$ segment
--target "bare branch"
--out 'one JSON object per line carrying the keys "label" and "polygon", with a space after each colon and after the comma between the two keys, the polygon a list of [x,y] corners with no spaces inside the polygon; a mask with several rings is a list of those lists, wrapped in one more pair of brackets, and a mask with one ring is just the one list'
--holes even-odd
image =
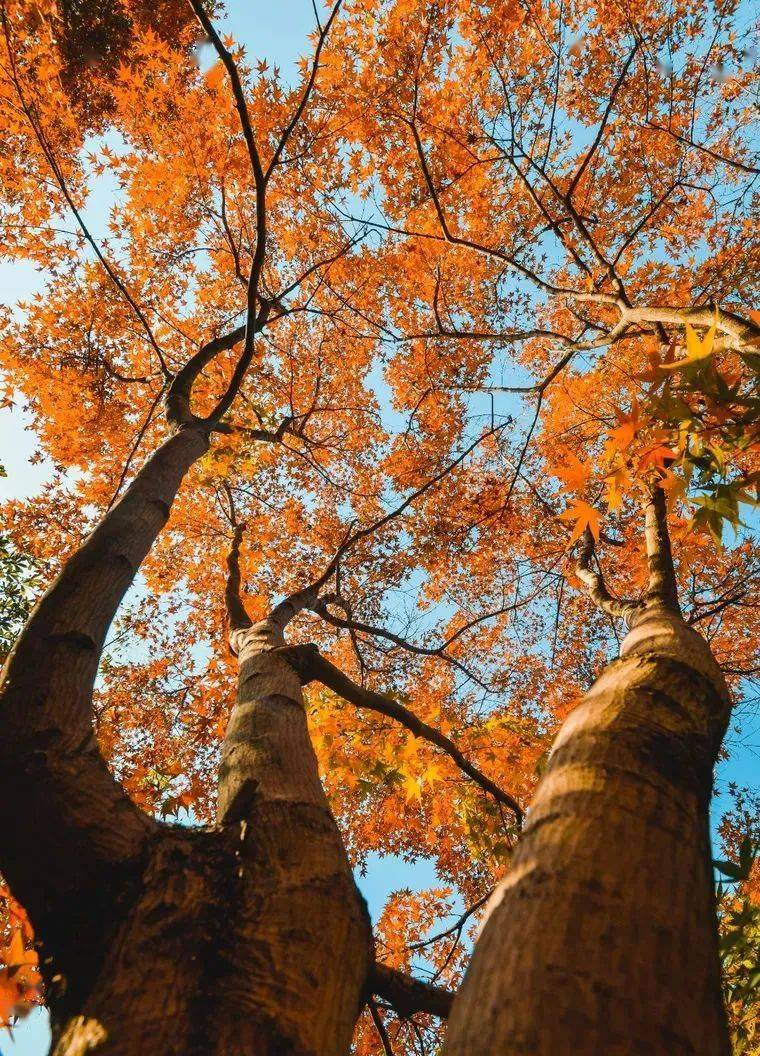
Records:
{"label": "bare branch", "polygon": [[692,308],[686,307],[653,306],[627,307],[620,305],[621,317],[630,324],[646,322],[677,326],[691,325],[706,328],[716,324],[717,330],[725,336],[727,345],[737,348],[746,348],[756,352],[760,341],[760,326],[751,319],[746,319],[733,312],[714,306]]}
{"label": "bare branch", "polygon": [[206,343],[175,376],[166,397],[166,410],[168,421],[177,426],[193,423],[198,423],[202,420],[193,414],[190,405],[192,387],[204,368],[221,352],[231,349],[245,337],[247,327],[241,326]]}

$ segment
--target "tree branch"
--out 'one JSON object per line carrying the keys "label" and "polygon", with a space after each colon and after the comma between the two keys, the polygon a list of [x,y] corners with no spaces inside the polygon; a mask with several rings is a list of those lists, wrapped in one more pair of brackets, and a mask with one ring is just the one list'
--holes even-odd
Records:
{"label": "tree branch", "polygon": [[273,609],[270,617],[283,631],[295,615],[307,608],[312,608],[317,604],[320,591],[335,572],[342,558],[362,540],[368,537],[402,515],[414,502],[447,476],[463,462],[485,439],[502,431],[508,423],[488,429],[440,470],[425,480],[423,484],[412,492],[396,507],[365,527],[349,533],[340,545],[320,576],[310,584],[286,598]]}
{"label": "tree branch", "polygon": [[171,376],[164,357],[144,312],[133,296],[114,265],[110,262],[91,233],[71,193],[66,179],[40,122],[35,104],[27,102],[21,83],[21,79],[17,66],[5,4],[0,2],[0,14],[11,67],[12,79],[21,107],[29,122],[42,153],[65,200],[82,234],[115,288],[132,310],[155,352],[164,375]]}
{"label": "tree branch", "polygon": [[265,180],[268,181],[274,169],[277,165],[291,135],[303,114],[315,83],[319,65],[319,59],[332,24],[342,4],[342,0],[337,0],[333,7],[324,27],[319,26],[319,35],[310,74],[298,105],[281,136],[265,174]]}
{"label": "tree branch", "polygon": [[573,194],[587,167],[599,146],[613,109],[618,94],[623,85],[640,44],[637,39],[627,59],[609,96],[603,116],[594,139],[570,183],[566,192],[568,199],[572,198]]}
{"label": "tree branch", "polygon": [[0,824],[3,834],[2,870],[39,927],[47,928],[46,941],[63,933],[79,919],[71,903],[108,892],[109,900],[116,899],[128,865],[137,861],[158,824],[133,804],[108,770],[93,735],[92,692],[107,631],[128,588],[168,518],[172,503],[188,468],[209,449],[207,431],[190,427],[177,431],[154,452],[119,499],[69,560],[35,607],[4,667],[0,689]]}
{"label": "tree branch", "polygon": [[202,346],[175,376],[166,397],[166,412],[168,421],[176,426],[193,423],[199,423],[203,421],[192,413],[190,402],[193,385],[205,367],[220,353],[231,349],[245,338],[246,326],[240,326],[226,334],[213,339]]}
{"label": "tree branch", "polygon": [[588,595],[598,608],[611,616],[629,621],[635,612],[641,608],[641,603],[635,600],[614,598],[607,589],[601,571],[596,571],[591,567],[595,552],[594,537],[587,527],[583,533],[582,548],[576,564],[576,574],[586,587]]}
{"label": "tree branch", "polygon": [[665,133],[684,145],[706,154],[720,163],[752,175],[760,174],[760,168],[756,167],[719,153],[703,144],[698,143],[690,137],[680,134],[673,129],[659,124],[649,118],[646,122],[648,127]]}
{"label": "tree branch", "polygon": [[418,1012],[428,1013],[442,1019],[447,1019],[455,996],[452,992],[444,988],[418,980],[398,970],[377,962],[371,972],[369,984],[371,992],[387,1001],[402,1018],[408,1018]]}
{"label": "tree branch", "polygon": [[395,1056],[390,1038],[376,1003],[371,996],[367,1001],[367,1005],[369,1012],[383,1048],[384,1056]]}
{"label": "tree branch", "polygon": [[644,306],[640,307],[630,307],[620,304],[621,318],[631,324],[646,322],[676,326],[689,325],[708,328],[714,324],[726,339],[726,343],[735,348],[743,348],[757,352],[760,335],[760,325],[735,313],[715,306],[695,307]]}
{"label": "tree branch", "polygon": [[449,738],[417,717],[412,711],[391,698],[358,685],[320,654],[319,650],[312,644],[281,649],[281,654],[296,671],[304,684],[316,680],[354,705],[388,717],[400,723],[414,735],[423,739],[436,746],[452,759],[461,771],[499,802],[509,808],[514,814],[520,826],[524,813],[517,800],[498,786],[469,761]]}
{"label": "tree branch", "polygon": [[241,577],[240,573],[239,552],[245,525],[236,525],[234,529],[233,541],[227,557],[228,576],[226,581],[225,598],[231,633],[251,627],[252,622],[245,608],[240,592]]}
{"label": "tree branch", "polygon": [[665,494],[662,488],[656,483],[645,507],[645,537],[649,574],[649,582],[646,599],[660,601],[681,616],[677,585],[667,522],[667,514]]}
{"label": "tree branch", "polygon": [[231,84],[235,104],[238,114],[252,169],[255,192],[256,224],[256,241],[247,285],[244,347],[226,391],[217,404],[210,418],[215,422],[219,421],[231,406],[253,358],[255,334],[262,328],[257,325],[257,305],[259,297],[259,284],[266,253],[267,228],[266,209],[266,181],[238,69],[232,56],[224,45],[200,0],[189,0],[199,22],[212,44],[224,66]]}
{"label": "tree branch", "polygon": [[450,927],[428,938],[409,945],[408,949],[413,950],[419,950],[424,948],[455,934],[458,942],[465,925],[472,915],[482,908],[490,898],[494,890],[493,888],[479,899],[468,907]]}

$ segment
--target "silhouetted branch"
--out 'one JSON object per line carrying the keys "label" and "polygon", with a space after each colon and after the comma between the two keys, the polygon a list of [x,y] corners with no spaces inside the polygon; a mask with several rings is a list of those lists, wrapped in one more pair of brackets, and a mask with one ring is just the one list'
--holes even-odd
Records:
{"label": "silhouetted branch", "polygon": [[493,893],[493,888],[466,909],[450,927],[428,938],[409,945],[409,950],[419,950],[451,936],[455,935],[458,940],[468,920],[479,910],[485,905]]}
{"label": "silhouetted branch", "polygon": [[376,962],[370,977],[370,986],[372,993],[386,1000],[402,1018],[407,1018],[418,1012],[424,1012],[444,1019],[448,1018],[455,995],[447,989],[418,980],[398,970]]}

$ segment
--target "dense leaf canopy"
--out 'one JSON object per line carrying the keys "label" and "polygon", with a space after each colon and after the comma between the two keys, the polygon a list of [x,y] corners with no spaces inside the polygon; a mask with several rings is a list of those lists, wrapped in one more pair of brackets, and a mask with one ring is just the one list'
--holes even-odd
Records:
{"label": "dense leaf canopy", "polygon": [[[652,488],[665,487],[682,608],[707,638],[739,698],[754,699],[758,549],[745,525],[757,493],[757,320],[753,318],[758,163],[751,150],[753,81],[747,11],[735,3],[527,3],[516,0],[351,0],[324,14],[295,85],[224,37],[214,53],[186,5],[96,5],[4,0],[0,68],[0,219],[6,260],[31,262],[43,276],[39,293],[3,311],[0,360],[7,401],[27,405],[51,477],[40,495],[5,503],[2,527],[13,547],[50,579],[170,428],[161,410],[169,381],[206,341],[241,330],[205,368],[193,390],[193,411],[206,414],[223,397],[239,359],[254,268],[258,268],[254,359],[210,451],[190,472],[164,530],[111,632],[94,701],[98,739],[113,769],[137,803],[166,817],[211,819],[219,745],[234,692],[234,670],[225,645],[224,577],[235,526],[245,524],[240,559],[246,603],[254,618],[319,576],[339,551],[327,601],[296,619],[291,638],[314,643],[353,680],[402,702],[525,807],[557,728],[619,641],[621,599],[637,599],[646,586],[641,507]],[[391,895],[377,930],[381,959],[455,983],[467,958],[466,934],[506,863],[518,832],[515,817],[432,743],[323,689],[308,692],[311,729],[330,801],[358,868],[372,851],[433,860],[440,884],[432,891]],[[394,1052],[414,1052],[434,1020],[401,1026]],[[380,1052],[376,1022],[361,1023],[356,1052]],[[242,122],[223,56],[238,69],[248,117]],[[466,906],[476,910],[435,941]]]}

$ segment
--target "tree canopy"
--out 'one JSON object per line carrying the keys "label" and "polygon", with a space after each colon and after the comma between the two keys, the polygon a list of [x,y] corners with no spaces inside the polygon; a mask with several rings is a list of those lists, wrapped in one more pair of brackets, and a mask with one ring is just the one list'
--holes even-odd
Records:
{"label": "tree canopy", "polygon": [[[30,410],[40,454],[55,467],[41,494],[4,504],[2,570],[23,553],[51,579],[175,426],[209,415],[216,425],[209,451],[190,469],[165,527],[109,633],[94,697],[98,746],[133,802],[162,818],[213,821],[215,776],[235,682],[224,589],[231,568],[252,621],[263,619],[282,598],[300,597],[290,641],[318,645],[324,678],[306,690],[310,733],[329,800],[356,869],[374,852],[435,862],[435,889],[392,894],[376,929],[378,957],[387,966],[455,987],[468,960],[470,929],[507,864],[556,731],[619,643],[623,621],[648,594],[643,507],[664,493],[681,609],[707,640],[737,698],[755,699],[758,547],[748,526],[757,497],[758,317],[750,311],[756,293],[758,160],[752,149],[751,26],[743,4],[402,0],[346,0],[322,11],[295,84],[222,33],[222,5],[66,4],[3,0],[0,45],[0,219],[6,260],[32,262],[45,280],[40,292],[1,316],[0,360],[7,407],[20,398]],[[418,1052],[439,1030],[431,1017],[402,1018],[371,1002],[354,1041],[359,1054]],[[739,857],[741,811],[726,826],[727,852]],[[8,942],[31,934],[16,908]],[[97,222],[104,187],[112,196],[106,225]]]}

